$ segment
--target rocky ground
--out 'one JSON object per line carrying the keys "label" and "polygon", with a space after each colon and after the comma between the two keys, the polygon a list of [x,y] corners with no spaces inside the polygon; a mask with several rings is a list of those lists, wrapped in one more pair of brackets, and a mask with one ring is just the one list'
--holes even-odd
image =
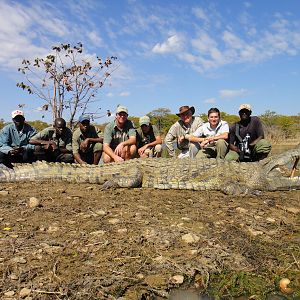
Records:
{"label": "rocky ground", "polygon": [[[15,184],[0,184],[0,299],[155,299],[172,298],[172,290],[194,288],[197,293],[207,293],[223,299],[246,295],[247,299],[262,299],[270,295],[300,300],[300,191],[274,192],[263,193],[258,196],[230,196],[215,192],[201,192],[170,190],[164,191],[149,189],[126,189],[102,190],[98,185],[55,183],[19,183]],[[279,290],[279,279],[288,277],[290,282],[286,289]]]}

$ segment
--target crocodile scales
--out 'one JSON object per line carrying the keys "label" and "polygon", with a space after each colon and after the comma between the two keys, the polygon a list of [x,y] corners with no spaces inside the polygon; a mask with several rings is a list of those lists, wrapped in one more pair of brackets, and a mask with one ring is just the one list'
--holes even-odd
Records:
{"label": "crocodile scales", "polygon": [[294,164],[295,168],[300,156],[300,147],[299,147],[276,156],[272,156],[259,162],[241,163],[212,159],[181,159],[161,158],[135,159],[120,163],[114,163],[95,166],[89,165],[38,162],[31,164],[18,164],[12,170],[5,167],[0,168],[0,182],[45,181],[61,181],[81,183],[96,183],[101,184],[105,187],[115,186],[116,187],[138,187],[164,189],[208,190],[216,190],[221,191],[227,194],[245,194],[257,191],[272,191],[277,190],[300,189],[300,177],[296,176],[292,177],[286,176],[286,169]]}

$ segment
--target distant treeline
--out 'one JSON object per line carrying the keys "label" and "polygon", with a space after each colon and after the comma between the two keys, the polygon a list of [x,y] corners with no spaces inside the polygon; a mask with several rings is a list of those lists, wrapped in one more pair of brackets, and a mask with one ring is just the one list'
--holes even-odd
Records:
{"label": "distant treeline", "polygon": [[[300,142],[300,112],[296,115],[292,116],[288,116],[277,114],[276,112],[268,110],[263,114],[259,116],[264,126],[266,138],[270,140],[274,143],[280,143],[287,139],[298,139]],[[152,124],[156,125],[160,130],[162,136],[165,136],[172,124],[173,124],[179,119],[177,115],[171,113],[169,109],[165,108],[161,108],[154,110],[147,114],[151,119]],[[28,121],[29,124],[39,131],[52,125],[45,122],[37,120],[38,121]],[[239,115],[232,115],[222,112],[221,115],[222,120],[227,121],[230,125],[239,120]],[[130,116],[129,119],[133,121],[137,127],[139,123],[139,117]],[[106,124],[93,124],[101,131],[103,131]],[[4,127],[8,123],[1,119],[0,120],[0,129]],[[204,113],[199,116],[205,121],[207,121],[207,115]]]}

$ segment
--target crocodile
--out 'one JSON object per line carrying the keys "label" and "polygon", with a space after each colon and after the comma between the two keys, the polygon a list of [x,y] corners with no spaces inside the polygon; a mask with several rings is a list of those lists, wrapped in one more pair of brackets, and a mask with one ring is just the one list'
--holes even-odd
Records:
{"label": "crocodile", "polygon": [[95,166],[91,165],[68,164],[62,163],[48,163],[43,161],[30,164],[19,164],[10,169],[3,166],[0,169],[0,182],[45,181],[62,181],[80,183],[95,183],[103,185],[103,188],[112,187],[129,188],[140,187],[145,188],[168,189],[181,189],[201,191],[221,191],[226,194],[247,194],[262,191],[270,191],[296,189],[300,189],[300,177],[296,174],[298,176],[288,176],[286,170],[292,167],[295,171],[300,155],[300,147],[287,151],[281,154],[272,156],[258,162],[229,162],[224,160],[196,158],[191,159],[187,158],[182,159],[170,158],[156,158],[134,159],[119,163],[113,163]]}

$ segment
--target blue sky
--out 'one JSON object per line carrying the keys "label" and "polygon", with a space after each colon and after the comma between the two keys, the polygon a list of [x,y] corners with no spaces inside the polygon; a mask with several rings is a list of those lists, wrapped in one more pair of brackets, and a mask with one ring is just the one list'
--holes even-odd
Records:
{"label": "blue sky", "polygon": [[[159,107],[169,108],[175,114],[181,105],[194,105],[197,113],[206,113],[210,107],[217,107],[222,111],[236,115],[240,103],[250,103],[253,108],[253,114],[263,114],[267,109],[281,114],[292,115],[299,113],[300,77],[300,0],[258,0],[250,1],[228,0],[211,1],[207,0],[178,0],[142,1],[126,0],[30,1],[12,1],[0,0],[0,88],[1,118],[9,120],[11,111],[17,108],[18,104],[25,104],[24,109],[28,120],[40,119],[42,114],[38,110],[44,103],[17,88],[16,83],[22,79],[17,71],[23,58],[42,57],[49,53],[51,46],[62,43],[83,43],[87,54],[93,56],[117,56],[119,67],[112,75],[109,83],[98,93],[97,101],[91,109],[100,109],[105,113],[108,108],[113,112],[118,104],[127,105],[130,115],[141,116]],[[50,115],[46,115],[46,121],[52,120]],[[106,121],[105,117],[98,122]]]}

